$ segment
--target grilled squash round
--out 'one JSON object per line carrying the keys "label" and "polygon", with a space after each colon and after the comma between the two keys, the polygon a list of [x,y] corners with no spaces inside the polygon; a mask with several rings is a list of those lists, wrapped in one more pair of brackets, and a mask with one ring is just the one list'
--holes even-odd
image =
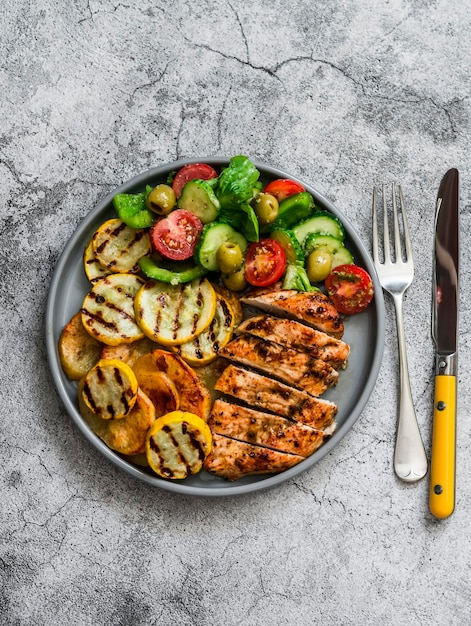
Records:
{"label": "grilled squash round", "polygon": [[143,229],[135,229],[131,228],[118,218],[113,218],[105,222],[97,229],[92,237],[92,250],[95,257],[99,264],[113,272],[128,273],[137,273],[140,269],[137,261],[142,257],[151,254],[151,242],[150,237],[147,231]]}
{"label": "grilled squash round", "polygon": [[133,342],[144,337],[144,333],[136,322],[134,311],[134,299],[142,284],[142,280],[133,274],[111,274],[95,283],[83,302],[81,311],[82,315],[82,322],[85,329],[96,339],[108,345],[116,345]]}
{"label": "grilled squash round", "polygon": [[[86,404],[82,392],[84,380],[79,382],[78,393],[78,401],[80,414],[91,429],[108,447],[117,452],[126,455],[136,455],[141,454],[145,456],[145,443],[148,430],[155,420],[155,410],[153,404],[143,391],[138,389],[136,401],[133,407],[127,416],[123,418],[106,420],[93,413]],[[141,465],[145,464],[142,458]]]}
{"label": "grilled squash round", "polygon": [[84,252],[83,259],[84,270],[87,277],[90,282],[93,283],[110,274],[112,271],[104,267],[99,263],[95,256],[93,249],[93,243],[92,238],[86,247]]}
{"label": "grilled squash round", "polygon": [[158,281],[150,280],[141,287],[135,298],[135,314],[137,322],[144,332],[151,340],[166,346],[176,345],[190,341],[206,329],[209,325],[214,316],[216,307],[216,294],[210,282],[203,277],[184,284],[174,285]]}
{"label": "grilled squash round", "polygon": [[149,465],[160,477],[171,479],[183,479],[190,475],[197,473],[202,469],[204,460],[211,451],[212,443],[212,437],[211,432],[206,422],[196,415],[188,412],[174,411],[157,419],[149,430],[146,441],[146,452]]}
{"label": "grilled squash round", "polygon": [[137,379],[132,369],[122,361],[111,359],[105,359],[99,361],[86,375],[83,380],[82,391],[82,396],[85,403],[91,411],[103,419],[119,419],[128,415],[136,400],[138,387]]}
{"label": "grilled squash round", "polygon": [[193,366],[207,365],[216,359],[218,355],[218,351],[228,343],[232,337],[235,320],[235,316],[229,303],[222,295],[216,294],[216,307],[215,314],[209,326],[192,340],[182,344],[173,348],[187,363]]}

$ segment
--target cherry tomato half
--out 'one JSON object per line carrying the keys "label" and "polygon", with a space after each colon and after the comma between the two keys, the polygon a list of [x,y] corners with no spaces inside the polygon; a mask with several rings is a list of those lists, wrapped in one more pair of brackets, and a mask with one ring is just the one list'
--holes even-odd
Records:
{"label": "cherry tomato half", "polygon": [[280,202],[286,198],[292,195],[306,191],[305,188],[299,183],[295,181],[288,179],[277,179],[270,182],[264,187],[263,192],[268,193],[272,195]]}
{"label": "cherry tomato half", "polygon": [[216,170],[209,165],[204,163],[193,163],[184,166],[176,174],[172,183],[172,187],[175,193],[177,200],[180,196],[184,185],[189,181],[194,179],[209,180],[218,176]]}
{"label": "cherry tomato half", "polygon": [[185,260],[192,256],[199,235],[203,227],[202,223],[196,215],[184,209],[178,209],[173,211],[166,217],[156,222],[151,228],[150,233],[152,244],[155,250],[165,258],[173,260]]}
{"label": "cherry tomato half", "polygon": [[373,298],[374,290],[372,280],[369,274],[364,269],[352,264],[344,264],[334,268],[325,281],[325,285],[327,292],[339,313],[347,315],[351,315],[363,311],[369,305]]}
{"label": "cherry tomato half", "polygon": [[246,254],[246,260],[245,277],[248,283],[254,286],[261,287],[271,285],[281,278],[284,272],[286,265],[286,256],[282,247],[277,241],[267,238],[250,244],[247,249]]}

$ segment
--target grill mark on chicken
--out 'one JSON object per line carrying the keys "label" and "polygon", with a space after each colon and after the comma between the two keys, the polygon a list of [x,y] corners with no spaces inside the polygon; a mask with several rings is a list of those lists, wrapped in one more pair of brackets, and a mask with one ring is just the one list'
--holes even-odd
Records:
{"label": "grill mark on chicken", "polygon": [[267,448],[239,441],[217,434],[213,434],[213,445],[210,453],[205,460],[203,466],[206,471],[219,476],[229,481],[233,481],[248,475],[280,473],[296,465],[306,458],[304,456],[277,451]]}
{"label": "grill mark on chicken", "polygon": [[306,292],[299,292],[292,290],[259,290],[247,294],[240,299],[244,304],[261,309],[273,314],[280,314],[299,321],[333,336],[339,338],[343,335],[344,329],[343,321],[330,299],[320,291]]}
{"label": "grill mark on chicken", "polygon": [[255,336],[287,346],[299,351],[306,352],[315,358],[323,360],[335,368],[341,368],[345,366],[350,350],[349,346],[344,342],[328,334],[305,325],[297,321],[284,318],[279,318],[267,315],[261,315],[246,319],[238,328],[238,334],[246,332]]}
{"label": "grill mark on chicken", "polygon": [[280,451],[307,457],[320,447],[329,436],[324,432],[271,413],[265,413],[252,408],[244,407],[221,400],[215,400],[208,423],[213,433],[230,437],[234,439]]}
{"label": "grill mark on chicken", "polygon": [[314,396],[318,396],[337,383],[339,373],[326,363],[308,355],[275,343],[248,335],[241,335],[233,340],[219,352],[219,355],[237,363],[256,369],[284,382],[304,390]]}
{"label": "grill mark on chicken", "polygon": [[253,371],[229,364],[215,383],[214,389],[252,407],[271,412],[321,430],[331,428],[338,410],[337,406],[332,402],[311,396],[305,392]]}

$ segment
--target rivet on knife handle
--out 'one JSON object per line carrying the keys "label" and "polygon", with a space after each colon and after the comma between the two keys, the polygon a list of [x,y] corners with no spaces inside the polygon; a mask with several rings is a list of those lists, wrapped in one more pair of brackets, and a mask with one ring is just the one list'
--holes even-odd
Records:
{"label": "rivet on knife handle", "polygon": [[432,446],[429,507],[432,514],[438,518],[446,518],[452,514],[455,506],[455,456],[456,434],[456,376],[438,375],[435,379],[434,414],[433,421]]}

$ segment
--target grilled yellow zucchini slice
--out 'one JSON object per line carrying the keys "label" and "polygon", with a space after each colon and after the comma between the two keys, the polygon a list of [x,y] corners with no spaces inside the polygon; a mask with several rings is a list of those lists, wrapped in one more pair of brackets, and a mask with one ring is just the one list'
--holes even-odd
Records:
{"label": "grilled yellow zucchini slice", "polygon": [[[84,380],[79,381],[78,392],[78,401],[80,414],[91,429],[108,447],[117,452],[126,455],[145,455],[145,445],[147,432],[155,420],[155,410],[152,403],[142,390],[138,389],[136,401],[133,407],[127,416],[123,418],[106,420],[93,413],[85,403],[82,393]],[[130,460],[141,465],[145,465],[144,458],[132,456]]]}
{"label": "grilled yellow zucchini slice", "polygon": [[131,368],[122,361],[111,359],[105,359],[98,362],[86,375],[83,380],[82,393],[83,400],[91,411],[103,419],[119,419],[128,415],[136,400],[137,396],[138,384],[136,376]]}
{"label": "grilled yellow zucchini slice", "polygon": [[166,373],[176,387],[180,401],[179,408],[183,411],[191,412],[206,420],[209,416],[212,401],[210,393],[207,387],[194,370],[177,355],[160,349],[157,349],[139,358],[134,365],[133,368],[137,378],[147,372],[156,371]]}
{"label": "grilled yellow zucchini slice", "polygon": [[126,225],[123,221],[118,218],[113,218],[105,222],[97,229],[92,237],[92,250],[95,257],[99,264],[113,272],[126,273],[135,273],[139,272],[138,260],[142,257],[151,254],[151,242],[149,234],[145,229],[133,229]]}
{"label": "grilled yellow zucchini slice", "polygon": [[188,412],[175,411],[161,417],[156,420],[149,430],[146,441],[146,449],[147,459],[152,470],[162,477],[170,479],[183,479],[190,475],[198,473],[202,468],[204,460],[211,450],[212,444],[212,437],[211,432],[206,422],[196,415]]}
{"label": "grilled yellow zucchini slice", "polygon": [[180,356],[189,364],[193,366],[207,365],[216,359],[218,355],[218,351],[228,343],[232,337],[235,321],[235,317],[232,308],[227,300],[219,294],[216,294],[216,308],[214,317],[206,329],[192,340],[172,348]]}
{"label": "grilled yellow zucchini slice", "polygon": [[166,346],[177,345],[191,340],[208,327],[215,314],[216,304],[216,294],[210,282],[204,278],[200,278],[184,284],[174,285],[158,281],[150,280],[143,285],[137,294],[135,300],[135,314],[137,322],[144,332],[151,340]]}
{"label": "grilled yellow zucchini slice", "polygon": [[90,335],[83,326],[80,312],[77,312],[64,328],[61,334],[58,345],[60,361],[66,375],[72,380],[79,380],[99,361],[103,344]]}
{"label": "grilled yellow zucchini slice", "polygon": [[111,274],[95,283],[83,302],[81,311],[82,315],[82,322],[85,329],[96,339],[108,345],[118,345],[122,343],[130,343],[143,338],[144,334],[136,322],[134,311],[134,299],[142,284],[142,280],[133,274]]}
{"label": "grilled yellow zucchini slice", "polygon": [[91,238],[84,251],[83,258],[84,271],[89,281],[93,283],[110,274],[112,271],[104,267],[99,263],[95,256],[93,249],[93,243]]}

